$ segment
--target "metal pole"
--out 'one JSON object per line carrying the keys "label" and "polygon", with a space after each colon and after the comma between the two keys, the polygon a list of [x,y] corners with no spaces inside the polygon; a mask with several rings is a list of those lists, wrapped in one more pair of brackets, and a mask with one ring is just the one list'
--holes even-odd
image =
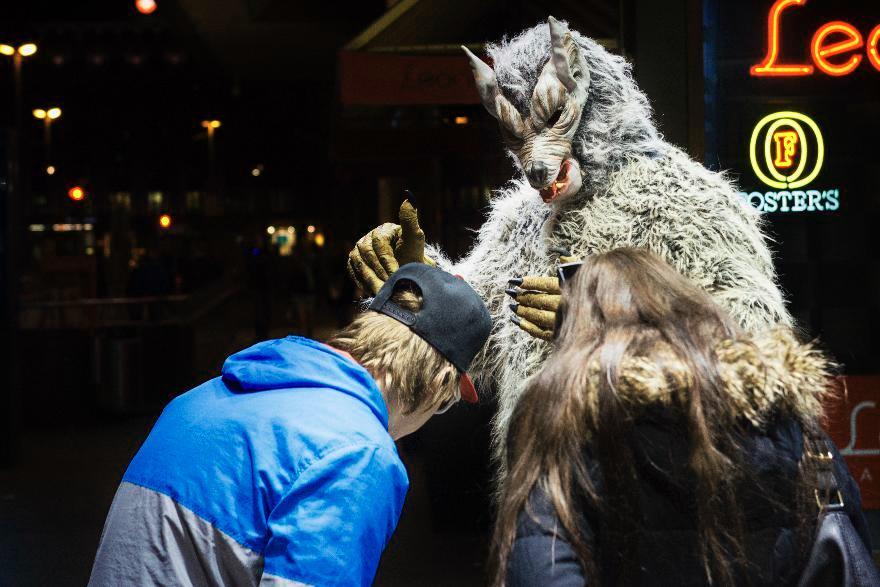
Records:
{"label": "metal pole", "polygon": [[46,167],[52,164],[51,147],[51,129],[52,119],[47,115],[44,121],[44,141],[45,147]]}
{"label": "metal pole", "polygon": [[214,166],[215,157],[214,140],[214,134],[215,128],[212,126],[207,127],[208,154],[209,158],[209,181],[213,184]]}
{"label": "metal pole", "polygon": [[2,372],[7,375],[0,391],[0,466],[10,466],[16,461],[19,453],[19,393],[20,387],[18,329],[18,308],[20,209],[22,189],[21,182],[21,149],[22,85],[21,77],[22,57],[17,51],[13,57],[14,78],[13,129],[6,143],[8,160],[5,204],[3,208],[5,222],[2,229],[5,234],[5,246],[1,281],[5,282],[0,325],[4,346]]}

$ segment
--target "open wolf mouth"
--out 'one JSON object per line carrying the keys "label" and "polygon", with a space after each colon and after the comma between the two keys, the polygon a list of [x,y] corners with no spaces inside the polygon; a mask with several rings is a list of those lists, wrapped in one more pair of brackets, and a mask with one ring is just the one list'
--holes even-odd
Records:
{"label": "open wolf mouth", "polygon": [[550,203],[563,194],[567,195],[567,189],[571,183],[570,173],[572,168],[571,159],[565,159],[561,165],[558,175],[548,187],[543,188],[538,192],[545,203]]}

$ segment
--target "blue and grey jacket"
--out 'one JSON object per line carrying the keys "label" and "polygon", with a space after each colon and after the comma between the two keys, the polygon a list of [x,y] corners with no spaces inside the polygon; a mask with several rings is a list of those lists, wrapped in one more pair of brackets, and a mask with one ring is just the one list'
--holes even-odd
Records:
{"label": "blue and grey jacket", "polygon": [[382,395],[367,370],[320,343],[297,337],[266,341],[229,357],[223,366],[222,375],[176,398],[167,406],[126,472],[108,514],[89,585],[370,585],[382,551],[396,526],[408,487],[408,477],[387,429],[388,416]]}

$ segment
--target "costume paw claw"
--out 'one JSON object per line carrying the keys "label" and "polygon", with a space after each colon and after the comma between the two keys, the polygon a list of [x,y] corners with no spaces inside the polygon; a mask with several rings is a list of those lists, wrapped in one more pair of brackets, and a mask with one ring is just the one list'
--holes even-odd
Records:
{"label": "costume paw claw", "polygon": [[375,295],[389,277],[402,265],[412,262],[422,262],[435,267],[437,262],[424,255],[425,236],[419,224],[417,211],[407,200],[400,206],[399,217],[400,224],[386,223],[381,225],[362,237],[350,253],[347,268],[349,275],[355,284],[370,295]]}
{"label": "costume paw claw", "polygon": [[561,298],[559,282],[557,277],[528,276],[509,280],[510,285],[516,286],[506,289],[506,293],[516,301],[508,305],[513,314],[510,318],[512,322],[530,335],[549,341],[553,339],[555,326],[556,314]]}

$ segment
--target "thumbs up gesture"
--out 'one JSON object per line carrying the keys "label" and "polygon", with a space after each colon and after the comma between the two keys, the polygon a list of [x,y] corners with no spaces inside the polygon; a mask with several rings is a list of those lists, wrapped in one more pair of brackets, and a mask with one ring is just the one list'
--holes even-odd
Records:
{"label": "thumbs up gesture", "polygon": [[370,295],[375,295],[382,286],[385,280],[401,266],[413,262],[422,262],[433,266],[437,264],[424,254],[425,236],[419,224],[417,211],[407,199],[400,206],[399,217],[400,224],[385,223],[371,231],[359,240],[355,248],[350,252],[348,262],[348,272],[353,281]]}

